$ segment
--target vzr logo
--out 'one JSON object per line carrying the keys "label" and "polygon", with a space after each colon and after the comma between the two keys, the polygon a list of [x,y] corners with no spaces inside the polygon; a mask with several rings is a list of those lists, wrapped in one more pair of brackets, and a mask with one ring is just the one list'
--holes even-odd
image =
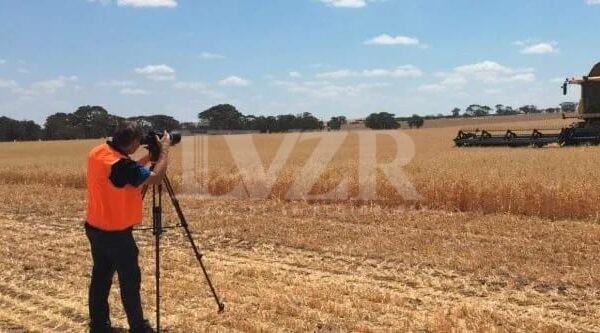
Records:
{"label": "vzr logo", "polygon": [[[194,195],[209,199],[226,198],[243,198],[264,199],[269,196],[280,172],[297,144],[313,139],[319,139],[319,142],[283,198],[290,200],[345,200],[349,199],[364,200],[378,200],[376,185],[376,174],[379,169],[388,181],[405,200],[417,200],[421,199],[402,168],[411,161],[415,153],[414,143],[409,136],[398,130],[387,131],[353,131],[358,137],[358,194],[350,199],[348,188],[349,178],[343,179],[338,186],[327,193],[315,195],[309,194],[312,189],[348,136],[349,132],[321,133],[291,133],[285,134],[282,142],[267,169],[263,166],[251,134],[223,136],[241,177],[241,181],[231,192],[221,195],[212,195],[208,188],[208,136],[196,136],[184,141],[182,146],[183,186],[185,195]],[[389,136],[394,140],[397,148],[395,159],[388,163],[376,163],[377,136]],[[201,175],[201,183],[196,178],[197,174]]]}

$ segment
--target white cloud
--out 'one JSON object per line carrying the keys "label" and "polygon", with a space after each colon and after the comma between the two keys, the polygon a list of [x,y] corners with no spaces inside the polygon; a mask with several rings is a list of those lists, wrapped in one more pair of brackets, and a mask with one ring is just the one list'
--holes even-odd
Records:
{"label": "white cloud", "polygon": [[307,81],[303,82],[289,81],[274,81],[273,85],[285,87],[290,92],[305,95],[314,98],[332,98],[354,96],[358,96],[360,92],[375,88],[388,86],[388,83],[361,83],[354,85],[336,85],[326,81]]}
{"label": "white cloud", "polygon": [[110,81],[104,81],[99,83],[98,85],[104,87],[129,87],[134,85],[134,82],[130,81],[112,80]]}
{"label": "white cloud", "polygon": [[36,82],[31,85],[31,90],[35,92],[49,94],[53,94],[57,92],[57,91],[66,87],[68,82],[76,81],[78,78],[75,76],[61,76],[57,78],[49,80],[41,81]]}
{"label": "white cloud", "polygon": [[226,97],[221,93],[210,89],[208,85],[202,82],[190,82],[178,82],[172,85],[174,89],[188,91],[192,91],[196,93],[200,93],[211,98],[216,99],[223,99]]}
{"label": "white cloud", "polygon": [[586,0],[586,4],[589,5],[600,5],[600,0]]}
{"label": "white cloud", "polygon": [[173,74],[176,72],[173,68],[169,66],[164,64],[159,64],[161,65],[149,65],[145,67],[141,68],[137,68],[135,69],[136,73],[140,74],[149,75],[166,75]]}
{"label": "white cloud", "polygon": [[502,92],[502,90],[500,89],[490,88],[492,89],[488,89],[484,90],[484,93],[487,94],[494,95],[501,94]]}
{"label": "white cloud", "polygon": [[557,78],[553,78],[548,81],[551,83],[563,83],[565,82],[565,78],[555,77]]}
{"label": "white cloud", "polygon": [[97,3],[99,3],[103,5],[108,5],[110,4],[112,0],[88,0],[88,2]]}
{"label": "white cloud", "polygon": [[289,72],[289,76],[293,78],[300,78],[302,76],[299,72],[293,71],[291,72]]}
{"label": "white cloud", "polygon": [[433,84],[425,84],[418,87],[418,91],[429,92],[442,92],[446,91],[451,90],[457,91],[462,89],[467,82],[466,78],[460,75],[456,75],[452,74],[451,75],[441,74],[437,75],[443,77],[443,79],[441,82]]}
{"label": "white cloud", "polygon": [[117,6],[141,8],[146,7],[154,7],[152,8],[161,7],[167,7],[172,8],[177,7],[177,0],[117,0]]}
{"label": "white cloud", "polygon": [[201,82],[177,82],[172,86],[176,89],[185,90],[200,91],[204,90],[208,87],[205,83]]}
{"label": "white cloud", "polygon": [[135,68],[135,72],[141,75],[143,75],[147,78],[151,80],[158,81],[166,81],[175,79],[175,70],[171,67],[167,65],[163,64],[157,65],[150,65],[140,68]]}
{"label": "white cloud", "polygon": [[533,73],[518,73],[520,74],[515,74],[507,78],[503,79],[501,79],[501,81],[508,82],[518,82],[516,81],[525,82],[532,82],[536,80],[535,74]]}
{"label": "white cloud", "polygon": [[6,64],[7,61],[4,59],[0,59],[0,65],[2,65]]}
{"label": "white cloud", "polygon": [[555,47],[556,43],[537,43],[539,44],[535,44],[527,46],[520,51],[523,54],[541,54],[556,53],[557,51]]}
{"label": "white cloud", "polygon": [[148,75],[147,78],[154,81],[172,81],[176,79],[177,78],[173,75]]}
{"label": "white cloud", "polygon": [[332,79],[336,79],[352,77],[418,77],[423,75],[422,71],[418,68],[412,65],[404,65],[391,69],[371,69],[359,71],[354,71],[345,69],[331,72],[318,73],[315,77],[319,78]]}
{"label": "white cloud", "polygon": [[31,72],[28,69],[24,68],[19,68],[17,71],[20,73],[24,74],[28,74]]}
{"label": "white cloud", "polygon": [[23,98],[30,98],[34,96],[39,94],[40,93],[32,89],[27,89],[19,87],[17,87],[11,90],[15,94],[19,95]]}
{"label": "white cloud", "polygon": [[368,45],[419,45],[420,41],[416,38],[404,36],[399,35],[394,37],[387,34],[384,34],[377,36],[366,41],[364,43]]}
{"label": "white cloud", "polygon": [[454,71],[458,73],[470,75],[481,76],[483,77],[493,75],[495,76],[499,74],[509,74],[513,71],[509,68],[492,61],[483,61],[483,62],[472,64],[455,67]]}
{"label": "white cloud", "polygon": [[[430,84],[425,84],[418,87],[418,91],[427,92],[441,92],[452,91],[456,92],[462,90],[468,83],[473,81],[477,82],[490,83],[527,82],[532,82],[536,80],[534,70],[530,68],[519,69],[507,67],[492,61],[485,61],[477,63],[455,67],[451,72],[445,73],[438,73],[434,76],[441,78],[441,82]],[[488,88],[488,93],[493,90]]]}
{"label": "white cloud", "polygon": [[222,86],[232,86],[241,87],[250,85],[250,81],[247,80],[237,76],[231,76],[219,81],[219,83],[218,84]]}
{"label": "white cloud", "polygon": [[208,60],[218,60],[227,58],[224,55],[207,52],[203,52],[200,54],[200,58]]}
{"label": "white cloud", "polygon": [[446,88],[444,85],[440,84],[426,84],[419,86],[417,89],[422,92],[442,92],[446,90]]}
{"label": "white cloud", "polygon": [[16,81],[12,80],[8,80],[0,79],[0,88],[14,88],[18,87],[18,85]]}
{"label": "white cloud", "polygon": [[125,95],[148,95],[149,93],[149,92],[143,89],[125,88],[120,90],[120,94]]}
{"label": "white cloud", "polygon": [[515,69],[504,66],[492,61],[482,61],[484,62],[461,66],[454,68],[454,75],[461,75],[463,78],[486,82],[510,82],[519,81],[530,82],[535,80],[534,70],[531,68]]}
{"label": "white cloud", "polygon": [[[172,8],[177,7],[177,0],[117,0],[116,2],[118,6],[123,7],[148,8],[152,8],[165,7]],[[95,3],[99,3],[103,5],[108,5],[114,2],[111,0],[87,0],[90,2]]]}
{"label": "white cloud", "polygon": [[366,6],[368,1],[370,0],[319,0],[323,3],[327,5],[332,7],[349,8],[361,8]]}

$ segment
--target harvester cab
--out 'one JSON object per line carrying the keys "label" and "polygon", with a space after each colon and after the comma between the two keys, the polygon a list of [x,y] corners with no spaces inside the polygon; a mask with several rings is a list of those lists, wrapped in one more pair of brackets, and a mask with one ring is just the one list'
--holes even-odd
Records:
{"label": "harvester cab", "polygon": [[596,125],[600,120],[600,62],[594,66],[589,75],[578,79],[574,78],[565,80],[563,87],[563,94],[566,95],[569,84],[577,84],[581,85],[581,98],[577,108],[577,118],[589,121],[588,123]]}
{"label": "harvester cab", "polygon": [[563,118],[577,118],[582,120],[573,123],[569,126],[564,128],[543,128],[498,130],[482,129],[470,130],[460,129],[454,141],[457,147],[506,146],[528,146],[541,147],[555,142],[561,146],[569,145],[590,144],[596,145],[600,144],[600,63],[597,63],[586,77],[566,79],[562,86],[563,92],[566,96],[569,84],[577,84],[581,86],[581,98],[574,116],[563,112]]}

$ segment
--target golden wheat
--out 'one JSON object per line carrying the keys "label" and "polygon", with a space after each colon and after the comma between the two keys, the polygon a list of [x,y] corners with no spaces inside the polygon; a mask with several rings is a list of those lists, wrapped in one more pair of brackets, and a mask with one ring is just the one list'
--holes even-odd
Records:
{"label": "golden wheat", "polygon": [[[415,206],[457,211],[475,211],[487,213],[512,213],[553,218],[586,218],[597,219],[600,213],[600,179],[594,176],[595,167],[600,161],[600,149],[596,147],[548,147],[540,149],[522,148],[484,148],[462,149],[453,147],[451,139],[457,128],[406,131],[415,141],[416,156],[404,169],[423,200],[406,201],[379,172],[369,181],[377,183],[377,199],[381,204]],[[31,143],[5,143],[0,145],[4,162],[0,168],[0,184],[38,184],[81,188],[85,188],[85,152],[100,140],[73,142]],[[359,179],[358,134],[351,132],[308,194],[324,194],[334,189],[344,181],[348,181],[348,200],[355,198],[361,185]],[[232,154],[223,137],[204,137],[208,142],[208,176],[195,178],[199,183],[206,182],[211,195],[222,195],[235,189],[243,180],[235,163]],[[299,181],[301,173],[319,141],[314,139],[296,144],[290,156],[273,182],[269,197],[286,199],[291,188]],[[255,135],[253,139],[265,170],[269,167],[283,139],[283,135]],[[377,158],[380,163],[388,163],[395,159],[396,143],[382,135],[377,145]],[[179,189],[182,181],[181,166],[181,150],[176,148],[170,173],[174,184]],[[251,184],[244,184],[247,188],[265,186],[267,180],[255,177]]]}

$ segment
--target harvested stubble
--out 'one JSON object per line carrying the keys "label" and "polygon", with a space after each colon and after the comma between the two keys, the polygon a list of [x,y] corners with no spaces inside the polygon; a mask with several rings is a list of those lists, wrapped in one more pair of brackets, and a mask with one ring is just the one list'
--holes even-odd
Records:
{"label": "harvested stubble", "polygon": [[[163,238],[163,324],[175,332],[223,331],[354,331],[375,332],[385,330],[446,332],[457,331],[496,332],[527,331],[557,332],[572,331],[594,331],[600,328],[598,299],[600,265],[598,260],[600,228],[595,224],[573,221],[562,222],[516,216],[405,210],[378,206],[349,206],[345,204],[316,204],[272,200],[250,201],[200,201],[183,198],[183,203],[195,237],[206,255],[204,260],[228,306],[226,314],[219,315],[186,240],[180,232],[168,231]],[[89,277],[89,256],[79,217],[83,199],[83,190],[49,187],[8,185],[0,189],[0,197],[23,201],[26,191],[28,200],[44,200],[44,191],[55,193],[68,203],[55,211],[32,205],[30,214],[13,208],[12,202],[2,202],[0,222],[4,231],[0,236],[4,256],[0,258],[1,319],[0,327],[19,326],[32,331],[82,331],[86,318],[86,288]],[[146,313],[153,312],[153,240],[151,234],[136,233],[140,248],[144,279],[143,290]],[[122,327],[125,322],[117,294],[113,293],[112,299],[114,323]],[[165,223],[176,222],[172,209],[166,209]]]}

